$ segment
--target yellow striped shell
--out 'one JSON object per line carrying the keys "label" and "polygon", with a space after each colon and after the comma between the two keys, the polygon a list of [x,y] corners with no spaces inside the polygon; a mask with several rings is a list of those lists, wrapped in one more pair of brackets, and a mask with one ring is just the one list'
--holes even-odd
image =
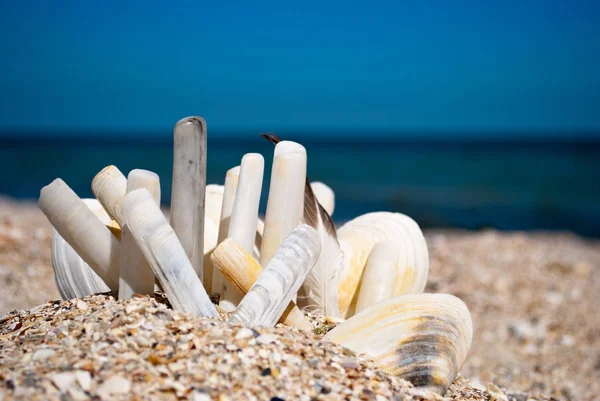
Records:
{"label": "yellow striped shell", "polygon": [[456,376],[465,360],[472,341],[472,324],[470,314],[465,304],[459,298],[446,294],[408,294],[385,300],[355,315],[332,330],[324,337],[328,340],[346,347],[359,354],[363,354],[388,373],[411,382],[416,386],[441,393],[445,392]]}

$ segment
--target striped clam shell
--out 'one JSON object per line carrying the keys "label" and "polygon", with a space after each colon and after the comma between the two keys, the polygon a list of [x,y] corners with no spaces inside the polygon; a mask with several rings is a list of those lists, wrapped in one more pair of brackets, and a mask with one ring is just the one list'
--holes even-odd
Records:
{"label": "striped clam shell", "polygon": [[324,338],[346,347],[359,354],[363,354],[388,373],[411,382],[416,386],[443,394],[454,380],[465,360],[472,341],[473,328],[470,314],[467,307],[460,299],[448,294],[407,294],[385,300],[357,314],[330,331]]}

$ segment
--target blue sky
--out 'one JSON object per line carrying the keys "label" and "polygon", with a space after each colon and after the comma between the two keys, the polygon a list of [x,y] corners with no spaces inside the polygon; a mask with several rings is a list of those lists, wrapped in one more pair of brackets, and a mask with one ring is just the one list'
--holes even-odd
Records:
{"label": "blue sky", "polygon": [[280,1],[244,2],[96,1],[64,0],[58,1],[0,0],[0,132],[51,132],[84,134],[106,132],[108,136],[126,130],[139,133],[169,131],[179,118],[196,114],[207,118],[209,129],[225,132],[281,130],[357,132],[435,132],[441,136],[462,132],[549,132],[570,136],[575,131],[600,131],[600,1],[398,1],[340,2]]}

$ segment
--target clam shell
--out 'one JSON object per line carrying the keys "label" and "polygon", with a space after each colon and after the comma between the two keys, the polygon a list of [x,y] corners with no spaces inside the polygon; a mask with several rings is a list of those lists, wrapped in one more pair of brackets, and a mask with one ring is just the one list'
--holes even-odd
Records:
{"label": "clam shell", "polygon": [[318,181],[316,182],[311,182],[311,187],[318,201],[328,214],[332,217],[335,207],[335,195],[333,191],[330,187],[323,183]]}
{"label": "clam shell", "polygon": [[338,304],[341,314],[347,318],[354,314],[362,279],[368,258],[374,246],[378,243],[384,241],[390,241],[405,251],[400,254],[401,259],[398,264],[400,270],[412,272],[408,281],[406,275],[398,271],[393,295],[399,295],[403,293],[418,293],[423,291],[427,278],[429,266],[427,248],[425,240],[422,233],[414,221],[408,217],[398,213],[384,212],[377,212],[363,215],[348,222],[338,230],[338,239],[344,256],[343,267],[339,277],[338,288]]}
{"label": "clam shell", "polygon": [[[106,292],[110,291],[110,289],[88,264],[82,260],[72,247],[63,239],[57,231],[53,227],[52,232],[51,259],[54,272],[56,285],[60,295],[64,299],[78,298],[97,293]],[[110,218],[99,202],[95,199],[82,199],[83,203],[99,218],[102,223],[113,228],[119,228],[115,221]]]}
{"label": "clam shell", "polygon": [[[152,269],[140,250],[127,225],[123,226],[121,245],[121,255],[119,289],[119,299],[127,299],[132,297],[134,293],[153,295],[155,279]],[[160,206],[160,199],[161,195],[159,178],[157,174],[146,170],[134,169],[128,174],[127,183],[127,193],[140,188],[145,188],[150,191],[157,205]]]}
{"label": "clam shell", "polygon": [[302,145],[289,141],[282,141],[276,145],[274,153],[273,164],[264,225],[259,261],[264,268],[269,262],[284,240],[300,222],[303,214],[307,159],[306,150]]}
{"label": "clam shell", "polygon": [[135,240],[159,281],[174,309],[181,312],[190,312],[196,315],[211,317],[217,316],[217,311],[209,298],[184,249],[173,229],[167,221],[152,195],[147,189],[143,188],[129,192],[125,197],[122,203],[123,214],[125,221]]}
{"label": "clam shell", "polygon": [[[254,248],[256,236],[256,230],[258,222],[258,212],[263,178],[264,162],[262,155],[254,153],[244,154],[241,163],[240,172],[238,184],[232,210],[229,228],[228,237],[234,239],[247,253],[252,254]],[[244,293],[240,292],[229,280],[224,280],[219,305],[226,310],[233,310],[238,305],[242,298]]]}
{"label": "clam shell", "polygon": [[409,381],[416,386],[441,393],[445,392],[455,378],[465,360],[472,341],[472,321],[467,306],[459,299],[449,294],[407,294],[383,301],[362,311],[330,331],[325,337],[328,340],[346,347],[359,354],[364,354],[388,373]]}
{"label": "clam shell", "polygon": [[[41,190],[38,205],[55,229],[60,235],[112,290],[117,290],[119,278],[120,248],[120,243],[83,201],[77,196],[65,182],[60,179],[56,179]],[[66,266],[57,266],[58,269],[66,269]]]}
{"label": "clam shell", "polygon": [[174,129],[174,146],[172,192],[170,216],[170,223],[193,266],[196,273],[201,280],[203,275],[204,212],[206,180],[206,124],[203,118],[197,117],[189,117],[178,121]]}
{"label": "clam shell", "polygon": [[303,224],[295,228],[286,239],[240,303],[228,322],[235,324],[241,324],[251,328],[258,326],[274,326],[285,311],[317,260],[320,252],[320,241],[317,233],[312,227]]}
{"label": "clam shell", "polygon": [[[211,254],[211,258],[213,265],[221,271],[225,278],[237,288],[240,293],[245,294],[248,292],[263,270],[257,260],[243,249],[233,238],[226,238]],[[299,327],[304,330],[312,330],[312,325],[292,300],[288,306],[279,321],[287,325]]]}

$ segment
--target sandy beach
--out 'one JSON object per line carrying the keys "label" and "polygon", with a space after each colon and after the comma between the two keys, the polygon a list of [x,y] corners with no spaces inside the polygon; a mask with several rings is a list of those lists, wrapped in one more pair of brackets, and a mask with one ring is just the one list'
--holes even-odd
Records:
{"label": "sandy beach", "polygon": [[[120,302],[110,295],[98,295],[81,300],[59,301],[50,259],[51,227],[34,203],[16,202],[2,197],[0,209],[0,399],[130,399],[160,399],[221,400],[247,398],[266,399],[438,399],[378,370],[371,362],[320,339],[319,335],[279,327],[249,333],[221,322],[181,315],[169,309],[165,298],[138,298]],[[600,300],[597,295],[600,284],[600,242],[565,233],[502,233],[494,231],[425,231],[431,261],[427,292],[452,293],[465,301],[471,312],[475,329],[473,344],[460,376],[445,397],[456,400],[600,400]],[[317,327],[324,322],[314,319]]]}

